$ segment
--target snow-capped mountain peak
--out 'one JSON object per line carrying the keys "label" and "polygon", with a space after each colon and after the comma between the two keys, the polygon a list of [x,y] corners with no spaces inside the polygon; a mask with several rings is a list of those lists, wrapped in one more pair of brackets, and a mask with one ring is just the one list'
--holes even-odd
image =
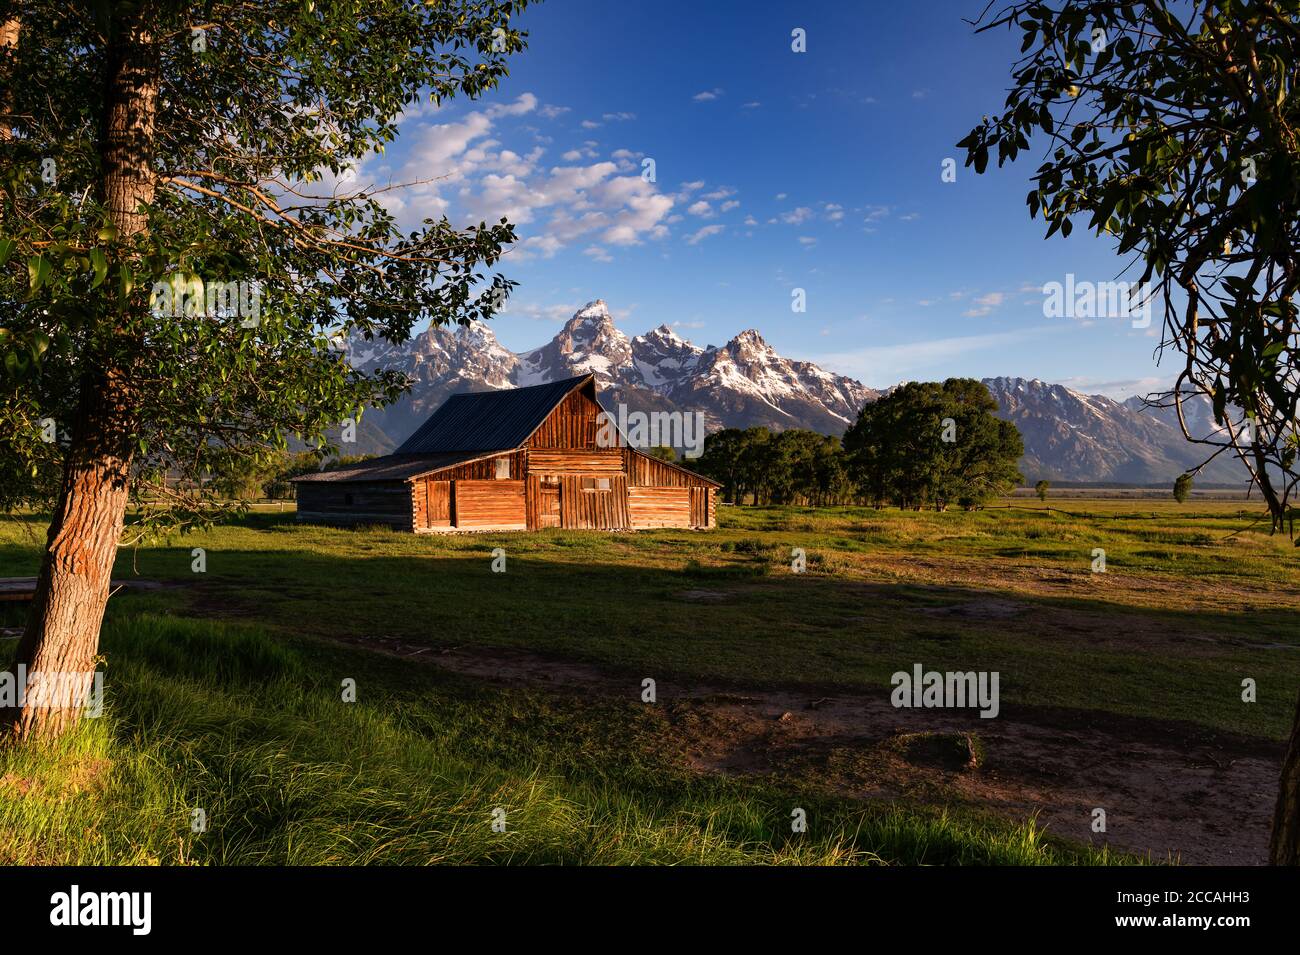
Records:
{"label": "snow-capped mountain peak", "polygon": [[[697,347],[665,324],[630,339],[619,330],[606,303],[598,299],[577,310],[546,345],[517,355],[503,348],[487,325],[428,329],[400,348],[378,340],[349,342],[348,359],[362,371],[383,367],[404,371],[413,381],[409,395],[392,407],[366,412],[366,422],[373,422],[398,445],[450,395],[458,392],[524,386],[593,372],[607,409],[624,403],[630,410],[700,412],[710,430],[723,427],[807,428],[830,434],[841,434],[865,404],[881,394],[855,380],[782,355],[755,329],[746,329],[721,346]],[[999,406],[999,415],[1017,424],[1027,450],[1019,468],[1027,479],[1164,484],[1204,460],[1206,448],[1186,442],[1170,409],[1147,409],[1135,398],[1123,403],[1033,378],[1001,377],[983,379]],[[1241,468],[1223,455],[1197,477],[1203,482],[1240,480]],[[1190,427],[1215,430],[1208,401],[1199,395],[1186,409]]]}
{"label": "snow-capped mountain peak", "polygon": [[431,328],[400,349],[357,349],[352,358],[357,368],[398,367],[415,381],[410,396],[397,406],[378,413],[396,440],[413,430],[435,406],[455,391],[524,386],[592,373],[603,398],[633,409],[702,412],[709,427],[739,426],[804,427],[829,433],[841,431],[856,415],[862,404],[877,394],[859,382],[824,371],[811,363],[789,361],[777,353],[755,329],[746,329],[722,347],[699,347],[677,334],[667,322],[630,340],[618,327],[606,302],[597,298],[577,310],[546,345],[514,355],[502,347],[485,325],[461,329]]}

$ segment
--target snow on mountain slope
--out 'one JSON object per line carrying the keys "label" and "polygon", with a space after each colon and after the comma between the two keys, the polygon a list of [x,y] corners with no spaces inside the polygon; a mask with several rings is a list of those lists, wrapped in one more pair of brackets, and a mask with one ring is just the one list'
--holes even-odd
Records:
{"label": "snow on mountain slope", "polygon": [[[602,400],[612,411],[624,403],[629,410],[701,412],[709,430],[725,427],[805,428],[831,434],[842,434],[864,404],[883,394],[858,381],[779,354],[756,329],[746,329],[722,346],[700,347],[683,338],[666,324],[630,339],[616,325],[606,302],[597,299],[578,310],[546,345],[517,354],[503,348],[487,325],[431,329],[399,348],[380,342],[354,341],[347,352],[359,371],[385,367],[402,370],[413,380],[410,393],[395,405],[366,415],[398,444],[455,392],[525,386],[588,373],[595,373]],[[1205,449],[1184,440],[1170,411],[1144,407],[1138,398],[1123,403],[1034,379],[1000,377],[983,379],[1005,416],[1019,427],[1027,450],[1020,469],[1027,479],[1129,483],[1171,483],[1179,473],[1202,462]],[[1244,473],[1239,464],[1223,456],[1199,475],[1201,483],[1240,482]],[[1207,401],[1189,402],[1189,423],[1209,434],[1214,428]]]}

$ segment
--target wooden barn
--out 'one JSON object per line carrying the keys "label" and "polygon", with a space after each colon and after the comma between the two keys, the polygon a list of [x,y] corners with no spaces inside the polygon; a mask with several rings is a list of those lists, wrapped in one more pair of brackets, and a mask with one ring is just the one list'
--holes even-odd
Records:
{"label": "wooden barn", "polygon": [[295,479],[299,521],[345,525],[382,524],[417,533],[536,529],[550,527],[613,530],[665,527],[708,528],[715,526],[717,482],[629,447],[600,447],[597,440],[599,406],[594,377],[590,375],[523,388],[451,396],[395,453],[336,470],[308,474]]}

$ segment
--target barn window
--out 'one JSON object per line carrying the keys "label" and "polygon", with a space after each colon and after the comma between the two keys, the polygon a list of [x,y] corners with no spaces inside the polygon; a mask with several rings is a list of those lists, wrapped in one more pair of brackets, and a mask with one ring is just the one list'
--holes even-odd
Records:
{"label": "barn window", "polygon": [[540,486],[545,487],[558,488],[560,484],[559,476],[554,474],[544,474],[539,476],[539,482]]}
{"label": "barn window", "polygon": [[582,490],[587,491],[608,491],[611,489],[610,484],[610,478],[583,477],[582,482]]}
{"label": "barn window", "polygon": [[500,480],[510,479],[510,462],[508,458],[500,458],[495,461],[495,479]]}
{"label": "barn window", "polygon": [[352,492],[344,492],[344,504],[349,506],[354,503],[353,496]]}

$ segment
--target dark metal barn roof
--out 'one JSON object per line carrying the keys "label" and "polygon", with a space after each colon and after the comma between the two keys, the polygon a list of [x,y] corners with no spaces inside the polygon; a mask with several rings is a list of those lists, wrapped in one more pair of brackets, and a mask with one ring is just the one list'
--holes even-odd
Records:
{"label": "dark metal barn roof", "polygon": [[294,482],[323,482],[332,483],[366,481],[387,481],[404,480],[477,459],[485,456],[483,452],[469,451],[431,454],[393,454],[367,460],[343,467],[304,474],[294,478]]}
{"label": "dark metal barn roof", "polygon": [[470,451],[481,452],[513,449],[522,446],[557,405],[574,390],[593,379],[591,374],[528,387],[498,391],[460,394],[449,397],[426,422],[396,450],[395,455]]}

